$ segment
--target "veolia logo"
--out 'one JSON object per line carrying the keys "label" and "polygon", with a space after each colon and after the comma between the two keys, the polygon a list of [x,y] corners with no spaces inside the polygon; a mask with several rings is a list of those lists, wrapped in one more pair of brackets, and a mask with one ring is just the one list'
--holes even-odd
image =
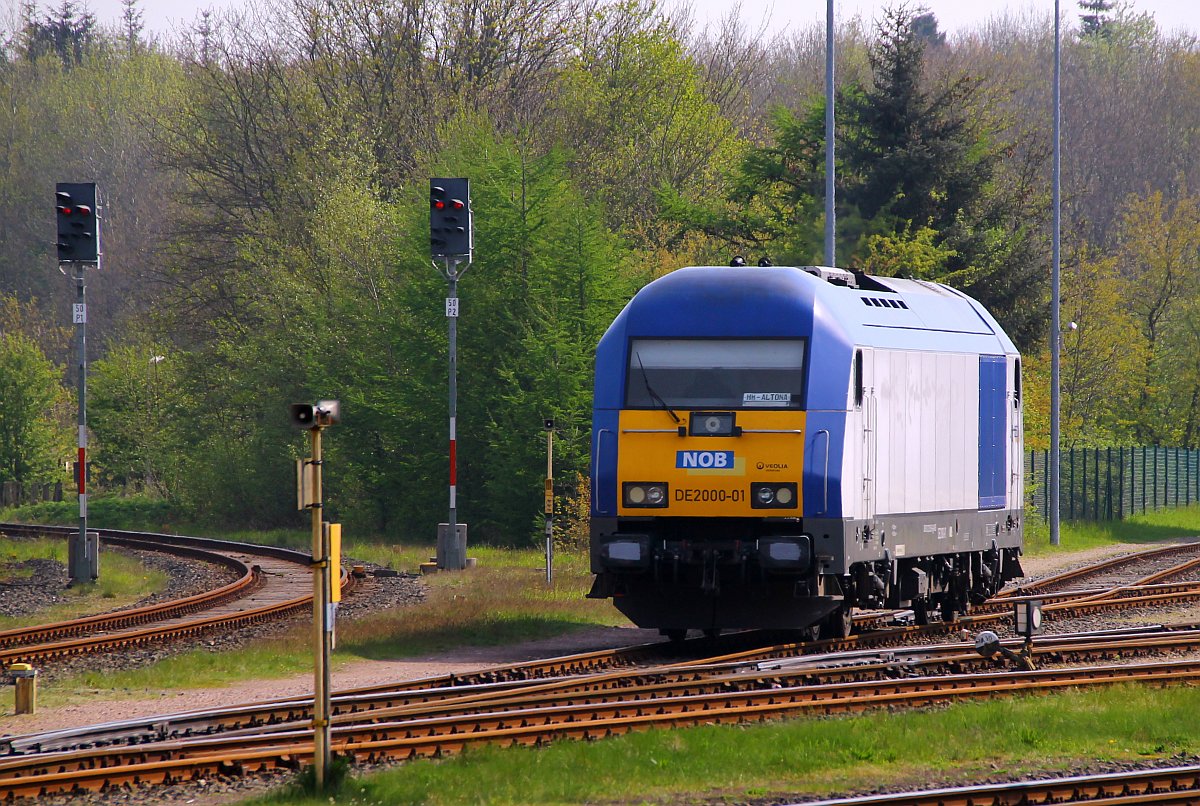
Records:
{"label": "veolia logo", "polygon": [[734,451],[677,451],[677,457],[676,468],[685,468],[721,469],[734,467]]}

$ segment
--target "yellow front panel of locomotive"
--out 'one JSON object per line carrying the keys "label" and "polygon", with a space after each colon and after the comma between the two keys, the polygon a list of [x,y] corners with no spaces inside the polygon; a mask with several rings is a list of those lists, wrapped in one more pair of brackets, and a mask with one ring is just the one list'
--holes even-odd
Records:
{"label": "yellow front panel of locomotive", "polygon": [[[678,437],[677,427],[666,410],[622,410],[619,415],[618,470],[618,515],[629,516],[725,517],[799,517],[802,511],[802,484],[805,413],[801,411],[769,411],[737,410],[736,423],[744,432],[736,437]],[[751,508],[751,482],[794,482],[796,486],[796,508]],[[668,486],[668,506],[651,508],[625,506],[623,482],[666,482]],[[678,416],[687,424],[689,411],[677,411]]]}

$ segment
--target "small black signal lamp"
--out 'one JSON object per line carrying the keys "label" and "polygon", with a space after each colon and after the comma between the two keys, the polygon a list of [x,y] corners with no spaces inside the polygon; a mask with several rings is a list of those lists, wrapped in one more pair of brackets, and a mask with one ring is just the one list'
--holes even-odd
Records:
{"label": "small black signal lamp", "polygon": [[288,407],[291,424],[300,428],[309,429],[334,425],[340,423],[340,402],[336,400],[323,400],[315,404],[292,404]]}

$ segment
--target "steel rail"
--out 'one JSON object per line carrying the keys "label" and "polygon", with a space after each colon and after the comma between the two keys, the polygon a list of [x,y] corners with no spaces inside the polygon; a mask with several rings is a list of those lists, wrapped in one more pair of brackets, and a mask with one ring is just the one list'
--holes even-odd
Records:
{"label": "steel rail", "polygon": [[[22,638],[11,637],[7,642],[0,640],[0,667],[17,662],[45,662],[115,647],[144,645],[166,639],[198,635],[219,627],[236,628],[284,616],[309,606],[312,599],[311,591],[279,601],[246,607],[231,613],[202,615],[234,600],[265,591],[264,576],[258,564],[250,564],[232,555],[255,556],[309,568],[311,560],[308,555],[289,549],[205,538],[99,529],[103,542],[194,557],[244,570],[239,580],[205,593],[155,605],[21,630]],[[72,527],[52,527],[17,524],[0,524],[0,533],[68,535]],[[354,580],[343,570],[343,583],[348,589]]]}
{"label": "steel rail", "polygon": [[124,628],[190,614],[247,594],[261,585],[261,576],[255,568],[229,556],[186,548],[182,553],[193,558],[224,565],[240,573],[239,579],[218,588],[173,601],[164,605],[150,605],[78,618],[71,620],[4,631],[0,631],[0,649],[48,642],[59,638]]}
{"label": "steel rail", "polygon": [[[452,695],[432,691],[440,686],[436,681],[455,683],[461,683],[464,679],[448,676],[443,678],[432,678],[422,684],[427,692],[435,696],[439,696],[444,700],[449,696],[468,697],[473,696],[481,702],[481,706],[487,708],[487,698],[496,699],[496,695],[508,684],[502,684],[478,682],[472,684],[477,686],[490,687],[491,691],[487,693],[481,691],[475,695],[471,695],[463,691],[463,686],[457,686],[458,690]],[[612,653],[604,652],[598,653],[586,653],[587,657],[583,659],[558,659],[557,664],[559,669],[572,667],[576,668],[601,666],[612,661],[604,659]],[[304,757],[306,752],[312,752],[310,747],[308,751],[296,750],[293,746],[290,751],[281,754],[278,759],[254,762],[268,765],[281,764],[285,766],[294,766],[300,758]],[[359,705],[348,701],[346,704],[352,716],[343,718],[342,722],[353,722],[365,719],[377,719],[384,716],[383,712],[372,715],[370,710],[362,711]],[[290,709],[291,719],[300,716],[302,720],[308,713],[308,703],[298,700],[287,703],[281,703],[282,707]],[[1139,604],[1148,595],[1143,591],[1132,591],[1126,587],[1122,589],[1120,595],[1127,598],[1115,600],[1130,605]],[[532,676],[543,675],[552,673],[551,669],[555,664],[548,666],[541,666],[542,662],[535,662],[523,672],[517,672],[516,677],[520,677],[524,674]],[[1187,595],[1195,594],[1194,587],[1186,585],[1178,586],[1155,586],[1159,592],[1153,595],[1160,597],[1153,601],[1169,601],[1173,598],[1161,599],[1161,592],[1165,588],[1174,588],[1174,596],[1178,596],[1181,592]],[[662,651],[662,645],[647,645],[643,647],[629,648],[635,651],[628,656],[629,662],[638,662],[632,658],[645,654]],[[494,680],[498,679],[505,674],[502,668],[486,670],[480,674],[480,681],[489,677]],[[790,645],[803,647],[803,651],[798,654],[809,654],[820,649],[817,645],[834,643],[836,642],[812,642],[807,645]],[[1185,675],[1181,677],[1178,669],[1173,667],[1171,673],[1165,678],[1166,682],[1172,682],[1181,679],[1194,679],[1194,675]],[[355,729],[360,726],[352,724],[344,724],[338,727],[342,731],[349,731],[348,736],[352,736]],[[232,758],[234,751],[229,752],[221,751],[219,760],[224,760],[227,766],[231,762],[227,761]],[[403,752],[409,753],[443,752],[439,745],[431,750],[408,750]],[[533,739],[524,738],[516,740],[520,743],[524,743],[542,741],[542,739]],[[686,670],[688,674],[695,675],[702,671],[693,666]],[[1091,604],[1095,606],[1114,606],[1111,601],[1106,603],[1097,601]],[[275,741],[279,740],[279,734],[275,734],[262,740],[266,741]],[[929,625],[932,626],[941,626],[947,629],[954,629],[961,625]],[[353,749],[353,742],[346,738],[345,748]],[[907,628],[896,632],[906,632],[910,634],[917,630],[913,628]],[[1140,679],[1151,680],[1163,680],[1163,677],[1148,677]],[[866,685],[866,683],[844,683],[835,685]],[[1063,685],[1081,685],[1081,683],[1077,680]],[[979,686],[973,684],[972,688],[976,691],[982,691]],[[921,702],[920,697],[925,695],[915,695],[915,702]],[[397,687],[391,685],[390,690],[396,693]],[[369,689],[379,690],[386,687],[369,687]],[[1090,685],[1100,685],[1094,681],[1098,678],[1094,678]],[[881,681],[871,681],[871,684],[879,685]],[[372,730],[377,730],[380,726],[372,725]],[[662,699],[650,701],[661,704]],[[452,703],[443,701],[442,705],[446,706]],[[774,671],[775,678],[779,676],[779,671]],[[551,688],[555,683],[544,683]],[[417,709],[409,708],[410,712],[415,713]],[[1134,679],[1126,675],[1121,679]],[[868,703],[862,707],[874,707]],[[221,741],[222,737],[218,737],[213,741]],[[409,720],[400,724],[407,724],[413,720]],[[491,707],[496,707],[500,703],[496,703]],[[461,737],[453,741],[460,742]],[[973,664],[979,662],[972,659]],[[526,718],[529,714],[525,714],[522,718]],[[980,676],[970,676],[976,679]],[[134,772],[135,777],[140,773]],[[943,680],[950,678],[937,678]],[[290,734],[294,731],[286,731]],[[372,754],[377,750],[371,750]],[[967,656],[963,656],[965,661]],[[230,739],[236,738],[231,736]],[[943,694],[939,696],[947,696]],[[806,674],[811,674],[811,671]]]}
{"label": "steel rail", "polygon": [[1150,559],[1181,553],[1185,554],[1200,551],[1200,542],[1177,544],[1160,548],[1143,550],[1099,561],[1079,568],[1071,569],[1028,583],[1001,590],[993,599],[1000,599],[1015,596],[1036,596],[1060,585],[1126,565],[1130,565]]}
{"label": "steel rail", "polygon": [[[341,726],[421,717],[457,715],[504,710],[533,710],[572,704],[659,699],[684,695],[711,694],[845,683],[890,685],[898,679],[915,677],[919,671],[928,676],[930,668],[960,673],[966,668],[996,665],[958,644],[912,649],[916,657],[898,661],[894,657],[848,667],[811,666],[815,659],[800,665],[774,665],[716,664],[709,668],[669,667],[632,673],[618,672],[504,687],[480,686],[475,690],[417,691],[417,697],[401,705],[380,706],[373,702],[355,701],[354,708],[341,710],[334,722]],[[1200,630],[1088,634],[1050,637],[1035,647],[1035,656],[1060,660],[1068,658],[1122,657],[1150,651],[1185,650],[1200,646]],[[111,723],[106,731],[90,737],[93,743],[116,742],[143,743],[166,739],[170,717],[148,722]],[[251,714],[244,727],[229,726],[225,738],[252,732],[258,736],[272,732],[288,732],[307,725],[308,701],[292,703],[304,720],[285,723],[265,721],[262,714]],[[10,740],[19,752],[36,749],[18,739]],[[54,743],[43,739],[35,748],[45,753]],[[68,731],[57,738],[69,741]],[[23,764],[17,758],[11,764]]]}
{"label": "steel rail", "polygon": [[[788,716],[856,712],[886,707],[926,705],[960,699],[1111,685],[1134,682],[1163,685],[1200,680],[1200,660],[1168,663],[880,681],[662,697],[644,701],[628,700],[414,719],[334,728],[334,751],[366,762],[449,754],[474,744],[534,745],[565,738],[600,738],[637,730],[704,724],[734,724],[770,720]],[[206,738],[190,742],[164,742],[136,748],[107,749],[89,753],[66,753],[10,759],[0,764],[0,797],[47,795],[79,788],[103,788],[121,781],[157,781],[163,775],[184,776],[192,757],[207,770],[215,758],[266,767],[291,765],[311,751],[311,731],[302,729],[280,734]]]}
{"label": "steel rail", "polygon": [[998,783],[973,786],[902,792],[804,802],[803,806],[971,806],[1029,806],[1033,804],[1129,804],[1200,803],[1200,766],[1190,765],[1125,771],[1112,773]]}

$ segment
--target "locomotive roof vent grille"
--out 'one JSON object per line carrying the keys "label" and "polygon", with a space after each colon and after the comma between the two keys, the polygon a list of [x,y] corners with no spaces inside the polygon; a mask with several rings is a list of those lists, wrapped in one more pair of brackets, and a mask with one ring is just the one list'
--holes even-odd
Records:
{"label": "locomotive roof vent grille", "polygon": [[893,308],[908,309],[907,304],[902,300],[887,299],[868,297],[862,297],[862,302],[869,307],[876,307]]}

